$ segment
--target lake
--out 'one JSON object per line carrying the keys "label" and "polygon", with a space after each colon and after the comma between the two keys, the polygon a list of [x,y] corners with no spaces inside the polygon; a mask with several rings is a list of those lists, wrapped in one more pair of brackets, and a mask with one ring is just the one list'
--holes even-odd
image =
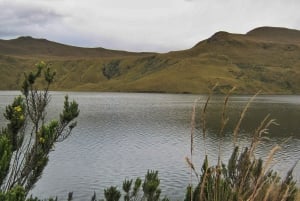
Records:
{"label": "lake", "polygon": [[[189,156],[190,148],[191,113],[194,100],[200,98],[199,102],[195,135],[195,148],[194,161],[199,172],[201,167],[205,152],[208,153],[210,164],[215,164],[219,151],[218,151],[220,120],[223,104],[224,96],[214,95],[208,107],[207,116],[207,133],[205,146],[199,123],[199,114],[206,99],[206,95],[168,94],[127,93],[102,93],[68,92],[70,99],[74,99],[79,103],[80,113],[77,126],[70,137],[61,143],[56,144],[55,149],[50,155],[48,165],[45,169],[41,179],[37,182],[36,186],[30,193],[41,198],[56,196],[60,199],[66,199],[68,192],[73,191],[74,201],[89,200],[95,191],[98,199],[103,197],[103,189],[113,186],[120,188],[123,180],[139,177],[143,179],[148,169],[153,170],[158,170],[161,183],[162,195],[166,195],[172,200],[183,200],[184,194],[190,178],[189,170],[184,157]],[[274,144],[282,144],[282,150],[276,154],[275,163],[271,166],[283,175],[300,157],[300,96],[271,96],[258,96],[251,105],[242,124],[238,139],[239,146],[245,146],[250,143],[251,135],[264,117],[270,113],[279,125],[270,127],[269,140],[264,141],[257,149],[257,156],[266,157],[268,153]],[[232,96],[229,100],[228,110],[229,122],[224,134],[224,140],[221,152],[222,159],[226,164],[233,146],[232,131],[238,120],[240,113],[251,96]],[[57,118],[58,112],[62,110],[65,92],[52,92],[52,99],[48,113],[50,118]],[[0,96],[0,109],[3,114],[6,105],[10,103],[18,92],[10,91],[1,91]],[[294,175],[295,179],[300,180],[300,163],[295,168]],[[6,123],[1,115],[0,120],[2,126]]]}

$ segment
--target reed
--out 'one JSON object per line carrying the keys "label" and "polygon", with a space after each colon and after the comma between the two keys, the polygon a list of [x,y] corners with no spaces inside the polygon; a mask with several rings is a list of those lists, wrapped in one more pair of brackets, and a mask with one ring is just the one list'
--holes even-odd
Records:
{"label": "reed", "polygon": [[[198,174],[192,159],[194,146],[193,140],[195,129],[195,117],[197,113],[195,100],[193,108],[191,124],[191,145],[190,160],[187,156],[186,160],[191,171],[191,178],[193,173],[198,180],[198,184],[194,189],[192,185],[192,177],[185,200],[196,201],[299,201],[299,192],[297,195],[297,190],[296,183],[293,179],[292,174],[293,170],[297,163],[290,169],[285,178],[281,180],[277,173],[270,168],[274,158],[275,153],[281,149],[281,145],[275,145],[270,151],[265,162],[260,158],[256,158],[255,151],[259,144],[265,139],[265,135],[268,134],[269,128],[277,122],[268,115],[262,120],[260,124],[255,130],[252,135],[252,139],[249,145],[242,148],[237,145],[238,137],[242,123],[249,107],[259,92],[250,98],[242,111],[234,129],[232,132],[233,136],[233,149],[232,154],[227,164],[223,164],[221,155],[223,140],[223,132],[229,120],[227,116],[227,111],[229,96],[236,88],[232,88],[225,97],[221,118],[219,134],[220,138],[218,160],[217,164],[210,166],[208,164],[208,155],[205,145],[205,157],[200,174]],[[201,122],[204,144],[206,135],[206,120],[207,110],[212,94],[210,93],[201,111]]]}

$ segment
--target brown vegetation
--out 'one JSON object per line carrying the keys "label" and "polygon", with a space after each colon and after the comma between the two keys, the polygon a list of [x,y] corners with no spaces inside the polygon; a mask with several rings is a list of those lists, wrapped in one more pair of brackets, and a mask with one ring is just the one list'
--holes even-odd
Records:
{"label": "brown vegetation", "polygon": [[[292,175],[294,169],[297,163],[288,171],[286,177],[281,179],[276,171],[272,170],[270,166],[273,160],[275,153],[281,149],[280,145],[275,145],[270,151],[265,161],[256,157],[255,150],[264,140],[264,135],[268,133],[268,129],[272,124],[276,124],[274,119],[267,115],[253,133],[251,142],[245,147],[239,147],[236,142],[240,127],[248,108],[256,95],[251,98],[246,105],[241,113],[240,117],[233,132],[233,152],[227,163],[223,161],[221,155],[223,143],[223,132],[229,120],[227,116],[227,108],[228,98],[230,94],[235,89],[233,88],[224,99],[224,104],[221,119],[221,123],[219,135],[219,153],[217,163],[213,165],[209,165],[208,159],[209,155],[205,149],[205,157],[200,173],[193,162],[194,152],[194,145],[193,140],[196,127],[196,122],[197,110],[196,106],[198,101],[196,100],[192,111],[191,130],[190,156],[185,158],[190,168],[190,176],[191,178],[190,185],[187,189],[185,201],[263,201],[289,201],[298,200],[298,189]],[[207,109],[212,93],[210,93],[201,111],[200,117],[200,121],[205,147],[206,125],[206,117]],[[193,186],[193,174],[196,177],[198,182],[196,186]]]}
{"label": "brown vegetation", "polygon": [[254,94],[258,89],[262,89],[262,93],[271,94],[300,94],[300,31],[281,28],[261,27],[244,34],[233,34],[225,32],[218,32],[208,39],[200,42],[191,49],[160,54],[156,53],[134,53],[123,51],[117,51],[100,48],[82,48],[65,45],[41,39],[34,39],[30,37],[23,37],[11,40],[0,40],[0,78],[0,90],[7,90],[18,89],[23,72],[32,70],[30,66],[40,60],[52,63],[52,68],[56,70],[60,76],[56,77],[56,85],[51,89],[56,90],[97,91],[151,92],[182,93],[207,93],[214,83],[218,82],[224,84],[219,87],[220,92],[224,92],[234,86],[240,86],[236,93]]}

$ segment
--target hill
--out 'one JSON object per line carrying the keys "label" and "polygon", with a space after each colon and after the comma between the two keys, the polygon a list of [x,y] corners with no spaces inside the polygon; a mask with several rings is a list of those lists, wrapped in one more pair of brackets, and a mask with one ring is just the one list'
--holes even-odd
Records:
{"label": "hill", "polygon": [[260,28],[257,28],[248,32],[247,35],[247,36],[251,36],[257,39],[263,40],[271,42],[282,43],[300,44],[300,38],[299,31],[285,28],[264,27],[258,27]]}
{"label": "hill", "polygon": [[22,56],[34,56],[55,57],[70,57],[68,58],[77,57],[75,58],[82,57],[82,58],[89,57],[101,57],[122,56],[135,55],[138,53],[132,53],[124,51],[109,50],[102,48],[85,48],[70,46],[50,41],[43,39],[36,39],[29,36],[24,37],[20,37],[16,39],[8,40],[0,40],[0,51],[7,55]]}
{"label": "hill", "polygon": [[237,93],[243,94],[254,93],[261,89],[265,94],[300,94],[300,31],[291,29],[271,27],[261,27],[252,30],[245,34],[235,34],[222,31],[216,33],[209,38],[200,42],[190,49],[162,54],[154,53],[138,53],[109,50],[102,48],[81,48],[61,44],[42,39],[36,39],[29,37],[23,37],[11,40],[0,40],[0,64],[1,76],[0,89],[18,89],[22,78],[23,71],[28,71],[32,69],[33,64],[40,60],[50,62],[52,66],[57,72],[57,78],[53,90],[98,91],[151,92],[182,93],[206,93],[217,81],[221,85],[220,92],[226,91],[233,86],[238,86]]}

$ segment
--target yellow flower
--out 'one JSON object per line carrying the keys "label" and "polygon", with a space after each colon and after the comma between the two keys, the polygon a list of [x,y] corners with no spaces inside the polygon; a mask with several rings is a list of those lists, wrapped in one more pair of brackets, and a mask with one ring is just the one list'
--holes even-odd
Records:
{"label": "yellow flower", "polygon": [[21,112],[22,110],[21,106],[17,106],[13,108],[15,109],[14,110],[17,112]]}
{"label": "yellow flower", "polygon": [[22,120],[24,120],[24,115],[20,115],[19,119]]}
{"label": "yellow flower", "polygon": [[45,140],[42,136],[41,138],[40,136],[39,141],[41,144],[45,143]]}

